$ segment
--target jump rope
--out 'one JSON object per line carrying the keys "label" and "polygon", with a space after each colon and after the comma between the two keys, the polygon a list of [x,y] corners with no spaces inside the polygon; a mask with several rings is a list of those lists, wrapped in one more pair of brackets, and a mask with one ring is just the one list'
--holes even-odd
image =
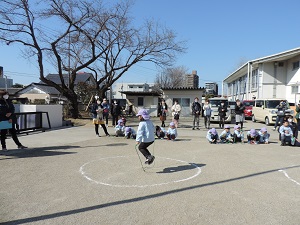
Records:
{"label": "jump rope", "polygon": [[[144,172],[146,172],[145,168],[147,167],[144,167],[139,153],[138,146],[136,143],[135,148],[136,152],[138,156],[141,166]],[[154,149],[155,144],[155,140],[153,143],[152,157],[153,155],[154,157],[155,151],[154,153],[155,147]],[[151,167],[154,167],[155,163],[155,161],[153,162]],[[150,167],[149,165],[148,169]]]}

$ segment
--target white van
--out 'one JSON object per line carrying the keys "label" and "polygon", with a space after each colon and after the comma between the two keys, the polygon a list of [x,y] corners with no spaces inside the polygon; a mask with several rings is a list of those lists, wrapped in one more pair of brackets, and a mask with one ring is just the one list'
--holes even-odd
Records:
{"label": "white van", "polygon": [[[258,121],[263,122],[267,125],[275,124],[277,115],[277,112],[276,105],[277,107],[282,100],[283,99],[256,99],[254,105],[252,109],[252,115],[253,113],[252,120],[253,122]],[[294,114],[293,110],[290,109],[289,103],[285,100],[284,100],[287,105],[287,109],[285,112],[285,116],[293,115]]]}
{"label": "white van", "polygon": [[218,108],[221,104],[221,102],[224,102],[225,105],[228,109],[227,114],[226,112],[225,122],[229,122],[230,123],[232,119],[231,115],[231,111],[230,107],[228,103],[228,99],[224,98],[211,98],[209,99],[212,109],[211,121],[219,122],[218,109]]}

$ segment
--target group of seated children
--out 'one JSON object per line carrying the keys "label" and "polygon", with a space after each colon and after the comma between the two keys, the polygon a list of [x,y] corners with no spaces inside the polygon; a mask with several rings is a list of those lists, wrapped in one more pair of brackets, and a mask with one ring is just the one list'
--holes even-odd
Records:
{"label": "group of seated children", "polygon": [[[136,132],[132,127],[128,126],[126,126],[126,120],[123,116],[122,118],[118,120],[117,124],[114,129],[115,129],[116,138],[117,137],[124,137],[128,139],[132,138],[133,139],[137,138],[136,137]],[[163,139],[167,136],[167,140],[171,140],[174,141],[177,137],[177,129],[174,122],[171,122],[167,131],[163,130],[165,129],[159,126],[156,126],[156,135],[159,139]]]}
{"label": "group of seated children", "polygon": [[[220,135],[218,135],[217,130],[214,128],[210,129],[207,133],[206,137],[209,142],[209,143],[213,144],[222,143],[236,143],[241,142],[239,143],[244,143],[244,134],[239,125],[235,125],[233,133],[230,132],[230,126],[226,125]],[[270,135],[265,127],[264,127],[259,131],[254,130],[256,129],[249,129],[251,130],[247,132],[247,139],[249,144],[254,144],[263,143],[268,144]]]}
{"label": "group of seated children", "polygon": [[167,140],[171,140],[174,141],[177,137],[177,129],[174,122],[171,122],[169,125],[169,127],[167,131],[165,131],[163,127],[157,126],[156,127],[156,136],[160,139],[164,139],[166,135],[167,139]]}
{"label": "group of seated children", "polygon": [[132,127],[128,126],[126,126],[126,119],[127,118],[123,117],[117,121],[117,124],[114,129],[115,129],[115,131],[116,137],[120,137],[118,136],[124,137],[128,139],[133,138],[131,139],[135,139],[136,137],[136,132]]}

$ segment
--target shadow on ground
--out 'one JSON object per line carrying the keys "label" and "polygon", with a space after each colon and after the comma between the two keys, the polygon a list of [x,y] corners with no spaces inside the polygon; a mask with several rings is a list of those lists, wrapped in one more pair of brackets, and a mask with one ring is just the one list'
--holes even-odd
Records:
{"label": "shadow on ground", "polygon": [[[78,152],[68,152],[58,151],[61,150],[65,150],[77,148],[82,148],[79,146],[68,145],[66,146],[51,146],[35,148],[26,149],[18,150],[10,150],[6,152],[2,152],[2,154],[0,155],[18,158],[38,157],[53,156],[61,155],[74,154]],[[10,158],[2,158],[1,160],[8,159]]]}
{"label": "shadow on ground", "polygon": [[189,163],[189,165],[182,165],[174,167],[169,167],[162,169],[164,170],[156,173],[171,173],[183,171],[188,170],[194,169],[198,167],[202,167],[207,165],[205,164],[201,164]]}

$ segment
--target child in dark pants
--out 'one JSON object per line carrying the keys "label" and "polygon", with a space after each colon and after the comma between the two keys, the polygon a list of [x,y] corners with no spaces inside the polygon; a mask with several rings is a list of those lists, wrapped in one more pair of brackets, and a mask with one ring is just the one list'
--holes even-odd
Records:
{"label": "child in dark pants", "polygon": [[142,109],[140,109],[137,115],[140,121],[139,126],[137,131],[136,142],[138,146],[139,151],[144,155],[146,159],[145,164],[152,164],[155,158],[149,151],[147,148],[154,142],[155,138],[154,133],[155,133],[154,126],[151,120],[150,121],[150,116],[147,111],[148,110]]}
{"label": "child in dark pants", "polygon": [[240,142],[243,143],[244,139],[244,135],[242,130],[241,129],[240,125],[235,125],[234,128],[233,137],[234,143]]}
{"label": "child in dark pants", "polygon": [[218,134],[215,128],[210,129],[207,133],[207,136],[206,137],[210,144],[216,144],[220,141],[219,138]]}
{"label": "child in dark pants", "polygon": [[136,137],[136,133],[134,129],[130,127],[126,127],[125,130],[125,138],[130,139],[130,138],[135,139]]}
{"label": "child in dark pants", "polygon": [[176,130],[175,123],[173,122],[171,122],[167,131],[167,139],[170,140],[174,141],[176,139],[177,135],[177,128]]}
{"label": "child in dark pants", "polygon": [[165,130],[161,127],[160,126],[156,126],[156,136],[161,139],[165,139],[164,138],[166,134]]}
{"label": "child in dark pants", "polygon": [[247,136],[248,144],[258,144],[258,142],[260,138],[259,134],[258,133],[255,129],[249,129],[251,130],[247,132]]}

